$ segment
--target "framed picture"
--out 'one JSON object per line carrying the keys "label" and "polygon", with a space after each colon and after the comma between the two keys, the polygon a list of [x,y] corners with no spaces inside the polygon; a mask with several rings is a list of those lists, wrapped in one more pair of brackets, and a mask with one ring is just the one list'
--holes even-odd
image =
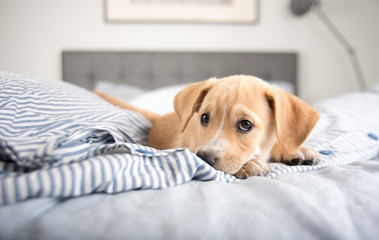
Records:
{"label": "framed picture", "polygon": [[112,22],[197,22],[220,23],[254,23],[258,21],[258,0],[105,0],[105,16],[107,21]]}

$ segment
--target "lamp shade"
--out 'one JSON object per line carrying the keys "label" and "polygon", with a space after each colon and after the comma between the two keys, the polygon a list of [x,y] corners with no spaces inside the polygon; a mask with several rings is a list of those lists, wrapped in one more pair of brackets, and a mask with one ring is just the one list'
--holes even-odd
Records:
{"label": "lamp shade", "polygon": [[312,7],[313,6],[317,5],[320,2],[313,0],[292,0],[290,5],[292,13],[295,15],[300,16],[306,14]]}

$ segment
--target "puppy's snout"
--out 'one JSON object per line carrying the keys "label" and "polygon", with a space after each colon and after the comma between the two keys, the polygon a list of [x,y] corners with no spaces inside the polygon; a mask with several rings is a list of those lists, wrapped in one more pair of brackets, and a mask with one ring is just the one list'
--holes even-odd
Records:
{"label": "puppy's snout", "polygon": [[213,153],[202,151],[198,151],[196,154],[198,157],[202,159],[210,165],[213,166],[219,158],[217,158],[219,157],[213,154]]}

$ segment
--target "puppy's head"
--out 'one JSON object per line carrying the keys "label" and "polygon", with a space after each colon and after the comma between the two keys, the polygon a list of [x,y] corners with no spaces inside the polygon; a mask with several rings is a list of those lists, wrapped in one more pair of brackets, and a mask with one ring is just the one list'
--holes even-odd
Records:
{"label": "puppy's head", "polygon": [[319,116],[314,109],[296,97],[257,78],[250,76],[239,75],[220,79],[213,78],[203,82],[194,83],[177,94],[174,101],[174,108],[181,122],[180,129],[183,135],[182,144],[215,168],[230,174],[234,174],[246,163],[250,160],[258,158],[263,160],[267,160],[276,139],[285,151],[292,153],[304,142],[318,120]]}

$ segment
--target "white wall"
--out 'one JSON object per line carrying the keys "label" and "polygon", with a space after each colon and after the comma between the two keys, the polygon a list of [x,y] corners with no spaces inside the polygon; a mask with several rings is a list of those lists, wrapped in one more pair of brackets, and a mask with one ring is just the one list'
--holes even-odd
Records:
{"label": "white wall", "polygon": [[[326,98],[347,92],[359,90],[347,55],[338,43],[313,13],[298,19],[289,13],[289,0],[260,0],[260,22],[254,25],[210,24],[134,24],[122,23],[112,24],[104,22],[103,9],[104,1],[97,0],[0,0],[0,70],[32,75],[53,79],[61,79],[60,54],[62,50],[97,50],[204,50],[272,51],[296,51],[299,55],[299,65],[300,93],[302,98],[309,102]],[[324,0],[324,10],[349,40],[357,49],[364,73],[369,85],[379,82],[379,32],[376,27],[379,23],[379,0]]]}

